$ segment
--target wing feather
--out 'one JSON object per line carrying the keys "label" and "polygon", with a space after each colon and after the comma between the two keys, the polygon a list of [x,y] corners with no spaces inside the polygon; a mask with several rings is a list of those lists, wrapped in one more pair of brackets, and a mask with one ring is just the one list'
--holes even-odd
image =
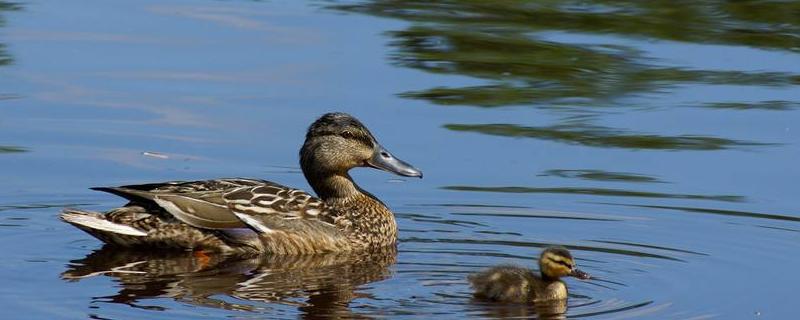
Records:
{"label": "wing feather", "polygon": [[274,184],[269,185],[250,187],[242,187],[226,193],[222,196],[230,209],[243,221],[257,231],[262,228],[273,229],[275,225],[287,228],[291,221],[302,220],[302,224],[311,223],[318,223],[330,227],[334,227],[334,219],[324,202],[301,190]]}
{"label": "wing feather", "polygon": [[132,185],[110,188],[96,188],[97,190],[109,192],[129,199],[135,202],[150,202],[156,204],[178,220],[195,227],[209,229],[223,229],[248,227],[260,233],[297,228],[310,224],[316,224],[325,229],[334,226],[334,217],[323,201],[303,191],[264,180],[233,178],[185,182],[177,181],[150,184]]}
{"label": "wing feather", "polygon": [[218,229],[239,228],[246,227],[239,218],[235,216],[228,207],[208,200],[208,196],[204,199],[193,194],[159,194],[153,199],[157,204],[175,217],[183,222],[195,227],[211,229]]}

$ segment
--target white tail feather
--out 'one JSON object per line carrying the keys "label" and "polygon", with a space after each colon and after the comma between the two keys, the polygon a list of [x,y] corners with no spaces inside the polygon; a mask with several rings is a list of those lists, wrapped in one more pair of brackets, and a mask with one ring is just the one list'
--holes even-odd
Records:
{"label": "white tail feather", "polygon": [[63,212],[60,217],[65,221],[77,226],[82,226],[87,228],[105,231],[120,234],[132,236],[147,236],[146,232],[137,229],[126,225],[118,224],[90,214],[74,212]]}

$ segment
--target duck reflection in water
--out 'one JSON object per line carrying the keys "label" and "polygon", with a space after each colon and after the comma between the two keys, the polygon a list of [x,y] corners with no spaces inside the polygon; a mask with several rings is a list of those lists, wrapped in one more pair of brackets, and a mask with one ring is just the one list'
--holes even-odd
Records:
{"label": "duck reflection in water", "polygon": [[[61,274],[62,279],[69,281],[78,281],[85,278],[102,275],[115,278],[119,284],[119,292],[110,296],[95,298],[94,302],[120,303],[139,308],[154,309],[161,308],[141,305],[139,301],[155,298],[169,298],[199,306],[231,310],[258,311],[271,308],[267,304],[295,305],[308,319],[319,316],[353,318],[366,317],[353,313],[349,308],[350,301],[357,298],[369,298],[368,294],[357,292],[360,286],[390,277],[390,267],[396,262],[396,248],[392,247],[356,254],[288,255],[263,255],[248,258],[217,255],[206,255],[195,252],[160,252],[121,250],[117,247],[106,246],[81,259],[72,261],[67,270]],[[235,303],[223,298],[228,296],[245,302]]]}
{"label": "duck reflection in water", "polygon": [[531,319],[554,320],[567,319],[566,312],[568,308],[567,299],[539,302],[534,304],[526,303],[501,303],[487,302],[486,300],[476,299],[472,302],[472,306],[481,318],[504,319]]}

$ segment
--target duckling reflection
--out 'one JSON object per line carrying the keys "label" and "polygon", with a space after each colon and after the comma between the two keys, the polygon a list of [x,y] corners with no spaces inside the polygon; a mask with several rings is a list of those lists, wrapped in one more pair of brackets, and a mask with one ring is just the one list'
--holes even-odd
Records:
{"label": "duckling reflection", "polygon": [[503,319],[528,319],[555,320],[566,319],[567,303],[566,299],[542,301],[535,304],[519,303],[494,303],[490,301],[482,300],[473,305],[477,307],[478,311],[477,315],[482,318]]}
{"label": "duckling reflection", "polygon": [[[249,258],[206,255],[190,252],[124,251],[107,246],[79,260],[72,261],[68,269],[61,274],[62,280],[77,281],[89,277],[103,275],[115,278],[119,284],[119,292],[111,296],[96,298],[94,302],[120,303],[139,308],[153,308],[141,305],[142,300],[157,298],[169,298],[200,306],[233,310],[259,311],[271,307],[259,303],[274,303],[297,306],[304,315],[312,318],[316,315],[340,315],[347,318],[360,317],[351,312],[348,306],[353,299],[365,296],[357,292],[358,286],[388,278],[390,274],[389,268],[396,262],[396,248],[391,247],[380,250],[355,254],[297,255],[265,255]],[[234,303],[225,296],[256,303]]]}
{"label": "duckling reflection", "polygon": [[475,292],[475,297],[500,302],[522,303],[531,302],[538,304],[550,303],[551,301],[566,300],[568,296],[568,291],[565,283],[559,279],[565,276],[572,276],[583,280],[589,279],[590,275],[576,268],[574,260],[571,254],[565,247],[549,247],[542,252],[539,259],[540,275],[535,274],[532,270],[516,266],[498,266],[469,276],[469,281]]}

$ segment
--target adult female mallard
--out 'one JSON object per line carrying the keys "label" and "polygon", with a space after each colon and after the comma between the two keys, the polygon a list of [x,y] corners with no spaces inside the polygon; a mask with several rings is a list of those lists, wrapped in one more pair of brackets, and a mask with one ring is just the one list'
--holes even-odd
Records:
{"label": "adult female mallard", "polygon": [[571,276],[584,280],[589,279],[590,275],[576,268],[574,260],[571,254],[565,247],[548,247],[541,254],[539,259],[540,275],[535,274],[531,269],[515,266],[498,266],[469,276],[468,280],[475,291],[474,296],[499,302],[511,302],[515,303],[540,302],[567,299],[568,293],[566,285],[559,277]]}
{"label": "adult female mallard", "polygon": [[104,214],[76,209],[65,209],[60,218],[106,243],[124,247],[142,247],[213,251],[231,254],[271,253],[276,254],[310,254],[328,252],[356,251],[393,245],[396,241],[397,227],[393,214],[381,201],[355,184],[347,171],[355,167],[372,167],[408,177],[422,177],[422,172],[405,162],[396,158],[379,144],[371,133],[360,121],[345,113],[328,113],[319,118],[309,127],[305,141],[300,151],[300,164],[306,179],[320,198],[316,198],[303,191],[264,180],[234,178],[186,182],[181,181],[126,186],[92,188],[124,197],[131,202]]}

